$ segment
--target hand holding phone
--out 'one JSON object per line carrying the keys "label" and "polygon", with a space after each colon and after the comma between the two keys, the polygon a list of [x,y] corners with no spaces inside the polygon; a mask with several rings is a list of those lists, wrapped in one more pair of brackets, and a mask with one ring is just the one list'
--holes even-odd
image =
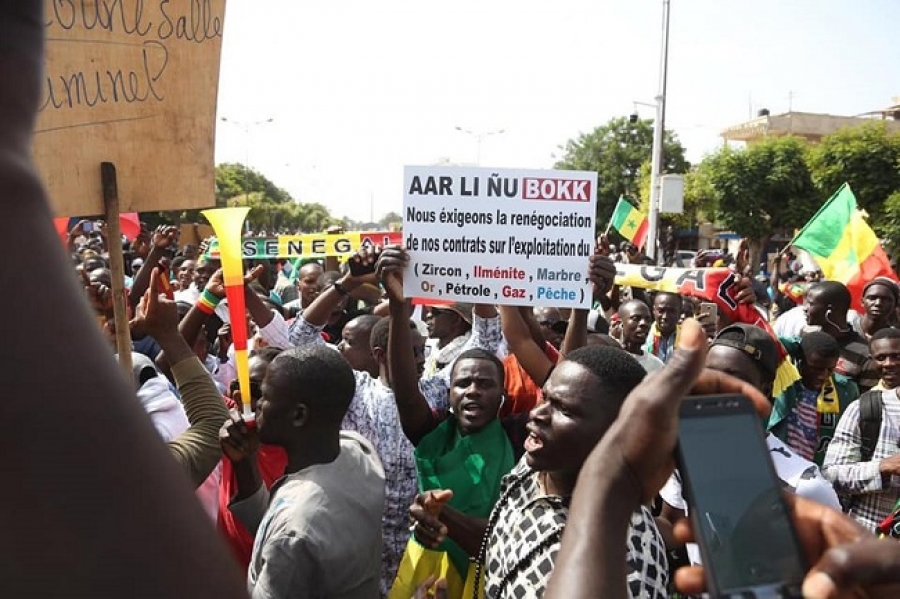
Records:
{"label": "hand holding phone", "polygon": [[718,307],[715,303],[707,302],[701,302],[699,307],[698,318],[709,339],[715,338],[718,328]]}
{"label": "hand holding phone", "polygon": [[375,273],[377,260],[379,252],[377,250],[364,256],[359,253],[352,255],[348,261],[351,276],[358,278]]}
{"label": "hand holding phone", "polygon": [[700,304],[698,316],[705,321],[707,320],[716,323],[718,320],[718,308],[717,304],[710,302],[701,302]]}
{"label": "hand holding phone", "polygon": [[708,591],[713,598],[800,598],[806,566],[782,490],[783,485],[776,474],[757,413],[748,399],[740,395],[689,396],[680,404],[678,446],[676,454],[684,495],[702,556]]}

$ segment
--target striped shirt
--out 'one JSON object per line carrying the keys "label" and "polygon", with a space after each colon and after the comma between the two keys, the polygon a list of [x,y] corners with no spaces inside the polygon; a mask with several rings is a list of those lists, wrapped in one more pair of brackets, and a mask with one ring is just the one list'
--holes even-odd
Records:
{"label": "striped shirt", "polygon": [[813,461],[818,447],[819,438],[819,417],[817,409],[818,392],[804,388],[798,398],[797,404],[787,417],[787,444],[798,454],[805,459]]}
{"label": "striped shirt", "polygon": [[836,490],[849,501],[848,513],[872,532],[884,518],[891,513],[900,496],[900,476],[882,477],[879,462],[900,452],[900,400],[897,395],[897,390],[882,391],[883,412],[879,437],[871,462],[861,462],[861,437],[859,427],[860,408],[858,400],[851,403],[841,417],[832,440],[828,447],[823,466],[823,473],[834,485]]}
{"label": "striped shirt", "polygon": [[851,330],[836,338],[840,346],[840,356],[835,371],[856,381],[861,392],[868,390],[875,386],[880,381],[880,374],[875,363],[871,360],[868,345],[864,337],[855,331]]}

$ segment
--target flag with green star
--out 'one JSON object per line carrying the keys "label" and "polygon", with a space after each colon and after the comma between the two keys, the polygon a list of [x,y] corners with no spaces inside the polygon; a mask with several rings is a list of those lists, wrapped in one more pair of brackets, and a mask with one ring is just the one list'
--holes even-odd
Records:
{"label": "flag with green star", "polygon": [[646,215],[637,209],[623,197],[620,197],[613,214],[611,221],[611,225],[624,237],[639,248],[643,246],[648,232],[648,223]]}

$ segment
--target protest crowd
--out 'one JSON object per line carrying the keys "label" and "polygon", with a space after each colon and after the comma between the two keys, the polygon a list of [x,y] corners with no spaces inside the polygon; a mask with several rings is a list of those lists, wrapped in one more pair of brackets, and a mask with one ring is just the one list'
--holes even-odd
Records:
{"label": "protest crowd", "polygon": [[[0,80],[0,150],[0,185],[4,200],[2,277],[10,290],[24,273],[40,273],[41,293],[31,296],[5,294],[8,341],[4,345],[11,466],[3,524],[7,596],[335,598],[529,598],[701,596],[706,580],[689,525],[685,494],[674,462],[679,400],[688,394],[741,393],[753,401],[811,569],[802,589],[806,597],[897,597],[900,588],[900,289],[894,275],[850,284],[798,266],[790,248],[753,269],[745,244],[735,254],[702,252],[685,269],[728,278],[727,294],[625,284],[622,267],[648,264],[639,247],[613,244],[602,234],[582,268],[593,294],[590,309],[421,300],[403,293],[410,255],[402,245],[363,245],[344,258],[244,260],[243,284],[249,355],[249,388],[241,387],[226,277],[209,244],[183,245],[175,227],[142,228],[134,239],[111,239],[104,225],[78,220],[60,244],[29,149],[41,55],[40,2],[0,2]],[[122,244],[133,372],[127,386],[115,362],[116,338],[111,250]]]}

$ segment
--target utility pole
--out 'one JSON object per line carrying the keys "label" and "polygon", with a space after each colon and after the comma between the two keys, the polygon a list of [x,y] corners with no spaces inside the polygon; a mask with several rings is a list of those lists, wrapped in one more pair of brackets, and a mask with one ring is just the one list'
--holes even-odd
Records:
{"label": "utility pole", "polygon": [[657,264],[658,254],[657,247],[659,223],[659,213],[661,189],[661,173],[664,161],[665,106],[666,100],[668,54],[670,10],[670,0],[663,0],[663,28],[659,93],[656,98],[656,117],[654,123],[654,134],[651,167],[651,182],[650,209],[648,219],[648,234],[647,241],[649,257]]}

